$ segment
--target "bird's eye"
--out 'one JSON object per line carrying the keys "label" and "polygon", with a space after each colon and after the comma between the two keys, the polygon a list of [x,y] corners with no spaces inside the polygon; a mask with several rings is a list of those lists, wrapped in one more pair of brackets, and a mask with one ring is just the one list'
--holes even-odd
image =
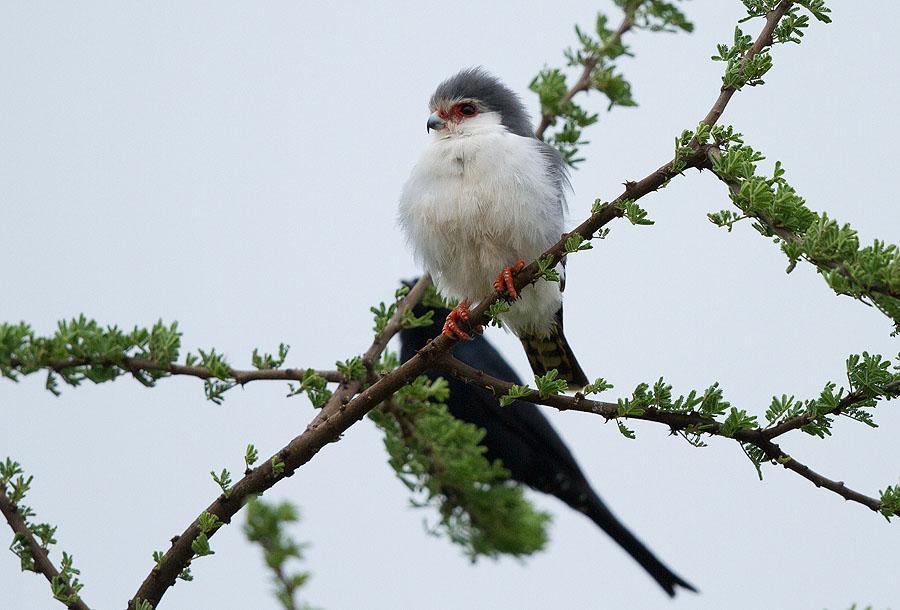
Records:
{"label": "bird's eye", "polygon": [[477,110],[475,106],[471,104],[462,104],[459,108],[460,113],[465,116],[472,116],[476,114]]}

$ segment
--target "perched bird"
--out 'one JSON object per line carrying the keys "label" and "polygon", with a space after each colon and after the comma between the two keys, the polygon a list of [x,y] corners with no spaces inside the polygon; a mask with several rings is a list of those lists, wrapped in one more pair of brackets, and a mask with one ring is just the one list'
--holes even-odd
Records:
{"label": "perched bird", "polygon": [[[481,68],[466,69],[440,84],[431,98],[427,130],[434,133],[401,192],[398,220],[416,256],[433,279],[440,294],[460,303],[448,316],[441,332],[465,341],[472,337],[461,322],[468,322],[468,306],[505,290],[512,301],[519,297],[512,275],[559,240],[564,229],[568,178],[564,163],[557,150],[534,137],[530,118],[517,95]],[[552,368],[575,389],[589,383],[563,334],[561,293],[564,286],[564,269],[560,266],[561,282],[540,281],[521,290],[524,299],[513,303],[500,320],[521,339],[534,372],[540,376]]]}
{"label": "perched bird", "polygon": [[[644,568],[670,596],[675,596],[677,586],[693,591],[697,590],[668,568],[611,512],[589,484],[569,450],[548,421],[533,404],[517,401],[506,407],[501,407],[497,399],[485,390],[444,374],[449,384],[450,394],[447,404],[450,413],[457,418],[482,428],[487,432],[481,442],[486,448],[486,457],[491,460],[499,459],[514,479],[542,492],[553,495],[590,518]],[[476,336],[473,341],[456,343],[452,353],[456,358],[490,375],[515,384],[523,383],[501,356],[482,336]],[[449,310],[436,308],[433,325],[424,327],[403,329],[400,334],[402,361],[408,360],[430,340],[442,332],[441,316],[449,315]],[[413,310],[416,315],[424,315],[429,309],[420,304]],[[436,371],[428,371],[432,379],[442,375]]]}

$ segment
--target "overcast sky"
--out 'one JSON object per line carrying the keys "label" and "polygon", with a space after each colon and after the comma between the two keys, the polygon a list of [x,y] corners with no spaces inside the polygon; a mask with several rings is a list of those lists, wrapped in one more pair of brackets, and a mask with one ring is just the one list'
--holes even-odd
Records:
{"label": "overcast sky", "polygon": [[[612,2],[159,2],[0,2],[0,321],[28,320],[43,334],[78,312],[125,327],[178,320],[186,349],[215,347],[246,368],[252,348],[291,344],[289,365],[324,367],[363,351],[371,339],[369,306],[390,297],[398,280],[417,272],[395,222],[398,193],[426,140],[426,102],[436,83],[463,67],[482,64],[522,94],[533,114],[539,107],[526,85],[541,66],[562,64],[561,50],[574,42],[573,25],[591,26],[598,7],[620,17]],[[660,557],[703,592],[670,602],[651,579],[587,519],[539,493],[533,501],[555,514],[549,549],[522,564],[508,559],[471,565],[450,542],[425,535],[421,521],[435,515],[409,508],[406,491],[388,468],[378,431],[366,420],[265,496],[299,503],[305,519],[294,533],[309,543],[307,600],[327,610],[502,608],[847,609],[853,602],[898,608],[898,525],[773,466],[762,484],[736,444],[718,438],[696,450],[655,424],[637,424],[635,442],[594,416],[548,412],[603,498]],[[705,213],[730,207],[724,187],[709,175],[691,172],[642,202],[657,225],[647,228],[616,222],[608,239],[569,263],[565,330],[590,377],[605,376],[622,394],[663,374],[680,392],[720,381],[732,403],[761,415],[773,394],[812,398],[829,379],[841,383],[845,357],[856,352],[898,353],[888,321],[874,310],[833,294],[807,265],[786,276],[784,255],[745,224],[728,234],[707,222]],[[59,548],[74,553],[92,608],[122,608],[152,566],[151,552],[166,546],[217,494],[210,469],[238,470],[248,441],[269,456],[302,430],[313,412],[305,398],[284,399],[285,385],[259,383],[232,391],[223,407],[205,401],[197,379],[169,379],[148,391],[131,379],[48,394],[38,374],[22,383],[0,382],[0,457],[13,456],[36,478],[27,504],[58,527]],[[864,241],[900,239],[900,213],[895,194],[898,91],[897,2],[833,2],[834,24],[813,24],[802,46],[779,47],[766,86],[736,94],[723,120],[788,169],[788,178],[813,208],[854,224]],[[697,29],[692,35],[638,33],[628,37],[637,57],[621,61],[640,107],[613,111],[588,131],[587,160],[573,176],[572,221],[585,217],[594,198],[614,198],[625,180],[641,178],[671,157],[673,137],[703,117],[717,94],[723,65],[709,61],[717,42],[728,42],[744,7],[736,0],[685,3]],[[871,496],[900,478],[899,415],[892,403],[879,410],[880,430],[841,420],[826,442],[792,433],[781,446],[817,470]],[[193,564],[194,583],[179,583],[164,599],[163,608],[276,609],[258,549],[247,545],[236,523],[214,536],[215,555]],[[18,573],[18,558],[0,552],[0,607],[57,608],[42,577]],[[489,334],[524,376],[528,365],[515,339],[493,328]],[[603,99],[593,94],[585,104],[603,111]]]}

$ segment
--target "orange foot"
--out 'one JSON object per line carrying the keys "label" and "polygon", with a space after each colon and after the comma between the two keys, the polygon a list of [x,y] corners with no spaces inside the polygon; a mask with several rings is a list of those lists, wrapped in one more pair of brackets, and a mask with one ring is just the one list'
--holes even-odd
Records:
{"label": "orange foot", "polygon": [[[472,336],[461,328],[460,329],[459,322],[469,323],[469,303],[468,299],[463,299],[448,315],[443,326],[442,335],[465,341],[471,340]],[[483,330],[483,326],[479,325],[474,327],[473,331],[480,332]]]}
{"label": "orange foot", "polygon": [[501,293],[505,291],[509,294],[510,299],[515,300],[519,297],[513,281],[513,273],[521,270],[525,265],[524,260],[519,259],[513,267],[505,267],[498,276],[494,283],[495,290]]}

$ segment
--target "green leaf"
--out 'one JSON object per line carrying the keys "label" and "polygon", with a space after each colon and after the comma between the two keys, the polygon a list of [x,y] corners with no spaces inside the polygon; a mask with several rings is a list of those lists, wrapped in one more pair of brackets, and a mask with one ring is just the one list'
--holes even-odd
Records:
{"label": "green leaf", "polygon": [[560,276],[558,272],[555,268],[556,264],[553,257],[548,255],[538,260],[538,275],[548,281],[556,282],[560,282]]}
{"label": "green leaf", "polygon": [[832,22],[830,16],[831,10],[826,5],[824,0],[795,0],[797,4],[805,8],[819,21],[827,24]]}
{"label": "green leaf", "polygon": [[377,373],[383,375],[392,371],[399,366],[399,358],[396,352],[385,350],[375,368]]}
{"label": "green leaf", "polygon": [[509,480],[509,474],[498,461],[491,462],[484,457],[485,448],[480,443],[485,434],[483,430],[454,418],[443,403],[449,395],[447,384],[441,379],[433,381],[422,375],[399,390],[390,401],[369,414],[382,430],[390,464],[405,487],[411,491],[413,506],[433,508],[437,521],[429,529],[434,533],[443,535],[462,548],[472,560],[482,556],[497,557],[504,554],[519,557],[530,555],[543,548],[547,540],[546,528],[550,516],[534,509],[524,495],[522,486]]}
{"label": "green leaf", "polygon": [[900,485],[887,486],[887,487],[879,492],[881,504],[879,510],[884,517],[890,522],[891,517],[900,515]]}
{"label": "green leaf", "polygon": [[727,228],[728,232],[732,231],[734,224],[750,217],[727,210],[723,210],[715,213],[709,213],[707,216],[712,223],[721,228]]}
{"label": "green leaf", "polygon": [[244,458],[246,468],[249,469],[257,462],[258,458],[258,451],[252,443],[247,445]]}
{"label": "green leaf", "polygon": [[153,551],[152,557],[157,569],[160,569],[163,565],[165,561],[165,553],[162,551]]}
{"label": "green leaf", "polygon": [[252,365],[256,368],[261,370],[276,369],[282,366],[286,359],[289,350],[289,346],[283,343],[279,343],[278,356],[274,356],[267,353],[260,354],[255,347],[251,356]]}
{"label": "green leaf", "polygon": [[216,475],[215,471],[211,471],[210,474],[212,478],[220,488],[224,496],[226,498],[230,495],[232,481],[230,473],[227,469],[223,468],[220,474]]}
{"label": "green leaf", "polygon": [[206,534],[201,532],[192,542],[191,547],[196,557],[202,557],[214,554],[215,553],[210,547],[208,538]]}
{"label": "green leaf", "polygon": [[503,326],[500,316],[506,313],[511,309],[509,305],[505,300],[499,299],[490,304],[486,314],[490,317],[490,324],[499,328]]}
{"label": "green leaf", "polygon": [[414,315],[412,308],[408,308],[403,311],[401,318],[401,328],[410,328],[427,327],[433,325],[434,310],[427,310],[423,315],[419,316]]}
{"label": "green leaf", "polygon": [[207,534],[213,532],[224,524],[218,516],[205,510],[198,518],[198,526],[203,534]]}
{"label": "green leaf", "polygon": [[581,251],[592,249],[592,246],[590,242],[585,240],[580,234],[573,234],[566,239],[565,246],[565,251],[568,253],[575,253]]}
{"label": "green leaf", "polygon": [[265,563],[272,572],[272,581],[275,587],[276,596],[287,610],[292,610],[301,608],[308,609],[308,606],[301,606],[295,598],[299,588],[305,584],[311,575],[307,572],[292,572],[290,566],[293,560],[303,560],[303,550],[305,545],[295,542],[288,534],[286,530],[289,525],[299,520],[299,514],[295,506],[288,502],[273,504],[267,503],[258,498],[251,498],[246,505],[246,521],[243,529],[248,540],[261,546]]}
{"label": "green leaf", "polygon": [[743,410],[739,410],[732,407],[729,414],[723,423],[720,429],[720,435],[727,437],[732,437],[740,430],[756,428],[757,424],[756,417],[748,414]]}
{"label": "green leaf", "polygon": [[289,382],[289,390],[288,397],[294,396],[302,393],[306,393],[315,409],[323,406],[332,395],[331,391],[327,389],[327,380],[319,375],[312,369],[307,369],[298,387]]}
{"label": "green leaf", "polygon": [[648,219],[646,211],[634,202],[627,199],[620,204],[626,218],[634,225],[653,225],[654,221]]}
{"label": "green leaf", "polygon": [[590,383],[583,388],[582,393],[586,396],[592,394],[598,394],[615,387],[602,378],[598,378],[592,383]]}
{"label": "green leaf", "polygon": [[508,406],[516,400],[529,397],[533,391],[528,386],[512,385],[504,396],[500,397],[499,402],[502,407]]}
{"label": "green leaf", "polygon": [[348,379],[364,380],[366,375],[366,369],[362,359],[359,355],[345,361],[336,363],[336,367],[341,374]]}
{"label": "green leaf", "polygon": [[568,389],[568,382],[563,379],[558,379],[559,372],[555,369],[551,369],[542,376],[535,376],[535,381],[537,389],[541,398],[546,398],[557,395],[564,392]]}
{"label": "green leaf", "polygon": [[634,440],[636,436],[633,430],[624,425],[621,421],[617,419],[616,423],[621,434],[627,438]]}
{"label": "green leaf", "polygon": [[275,455],[271,460],[272,470],[273,476],[277,478],[283,473],[285,469],[285,465],[279,456]]}

